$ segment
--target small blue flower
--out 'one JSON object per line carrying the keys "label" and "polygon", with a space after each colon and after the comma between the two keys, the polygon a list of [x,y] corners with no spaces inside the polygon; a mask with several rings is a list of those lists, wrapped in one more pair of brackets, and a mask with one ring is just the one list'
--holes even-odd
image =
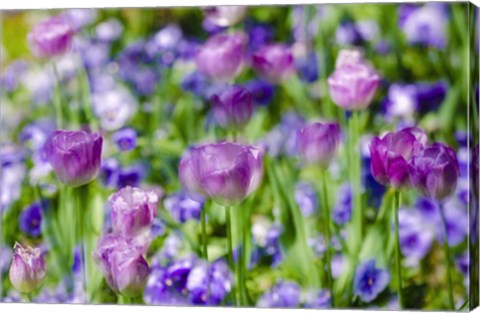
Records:
{"label": "small blue flower", "polygon": [[206,97],[206,91],[210,84],[207,77],[199,72],[196,71],[186,75],[182,80],[180,84],[181,88],[185,91],[190,92],[199,97],[204,98]]}
{"label": "small blue flower", "polygon": [[184,223],[189,220],[199,220],[200,218],[201,212],[204,206],[204,199],[200,200],[198,199],[194,200],[189,197],[183,192],[178,192],[167,197],[164,201],[164,205],[167,210],[170,214],[176,221],[180,223]]}
{"label": "small blue flower", "polygon": [[326,251],[327,246],[326,243],[324,236],[321,234],[320,234],[316,236],[308,239],[308,243],[309,245],[313,250],[316,256],[321,257],[323,256]]}
{"label": "small blue flower", "polygon": [[304,182],[298,182],[295,187],[295,199],[302,213],[306,217],[311,216],[316,210],[318,205],[318,201],[317,194],[315,190],[311,184]]}
{"label": "small blue flower", "polygon": [[331,295],[329,290],[324,289],[322,290],[313,290],[309,291],[305,294],[305,298],[303,302],[303,307],[306,308],[319,309],[323,309],[330,308],[331,306]]}
{"label": "small blue flower", "polygon": [[400,245],[402,253],[405,258],[405,263],[410,266],[417,266],[418,264],[425,256],[429,252],[435,236],[435,231],[433,227],[429,227],[423,220],[421,213],[416,210],[410,210],[402,208],[399,213],[400,226],[399,229]]}
{"label": "small blue flower", "polygon": [[257,307],[272,308],[295,308],[299,306],[300,300],[300,296],[301,290],[298,284],[288,281],[281,281],[276,284],[268,291],[261,296],[257,302]]}
{"label": "small blue flower", "polygon": [[387,270],[376,267],[376,261],[372,259],[364,262],[359,265],[356,270],[354,281],[354,294],[359,296],[361,300],[368,303],[374,300],[388,285],[390,280],[390,276]]}
{"label": "small blue flower", "polygon": [[112,188],[116,187],[118,180],[118,176],[120,168],[120,165],[118,160],[114,158],[108,158],[103,160],[102,161],[102,162],[100,170],[100,180],[102,181],[103,185]]}
{"label": "small blue flower", "polygon": [[318,67],[318,61],[315,52],[311,51],[306,55],[301,57],[295,58],[295,66],[300,79],[304,82],[308,83],[312,83],[318,80],[319,76]]}
{"label": "small blue flower", "polygon": [[19,226],[22,231],[32,237],[38,237],[41,233],[42,213],[41,202],[35,202],[29,206],[24,209],[21,213],[19,217]]}
{"label": "small blue flower", "polygon": [[118,174],[117,188],[120,189],[126,186],[137,187],[139,186],[141,182],[145,175],[145,167],[141,164],[137,163],[129,167],[121,168]]}
{"label": "small blue flower", "polygon": [[[155,305],[184,305],[188,304],[188,300],[185,293],[180,292],[176,289],[172,288],[173,282],[167,273],[169,267],[154,266],[151,270],[144,292],[144,299],[145,303]],[[188,274],[186,272],[186,277]],[[181,260],[182,262],[185,260]],[[191,263],[190,268],[191,270]]]}
{"label": "small blue flower", "polygon": [[113,136],[113,140],[117,146],[117,148],[121,151],[129,151],[135,148],[137,143],[137,134],[135,130],[131,128],[123,128],[125,129],[118,130]]}
{"label": "small blue flower", "polygon": [[250,81],[245,84],[245,88],[252,94],[255,105],[267,105],[272,102],[274,96],[275,90],[275,86],[268,81],[256,79]]}
{"label": "small blue flower", "polygon": [[350,221],[351,217],[352,209],[352,191],[351,187],[349,183],[344,183],[340,188],[337,193],[337,201],[333,209],[332,218],[337,224],[342,225]]}
{"label": "small blue flower", "polygon": [[[231,275],[227,263],[222,259],[210,264],[203,262],[198,262],[188,276],[187,289],[190,293],[189,297],[192,304],[202,304],[217,305],[222,302],[231,289]],[[208,284],[210,288],[210,297],[208,297]]]}

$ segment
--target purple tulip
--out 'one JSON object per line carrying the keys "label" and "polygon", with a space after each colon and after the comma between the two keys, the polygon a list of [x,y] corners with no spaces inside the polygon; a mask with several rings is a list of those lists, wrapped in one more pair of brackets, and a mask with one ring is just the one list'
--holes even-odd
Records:
{"label": "purple tulip", "polygon": [[233,85],[226,88],[212,96],[211,101],[214,116],[216,121],[223,127],[228,127],[230,126],[239,129],[243,128],[249,121],[253,114],[253,98],[251,93],[243,87],[237,85]]}
{"label": "purple tulip", "polygon": [[382,138],[374,137],[370,145],[371,163],[371,171],[373,176],[378,183],[385,186],[391,186],[397,189],[410,186],[409,167],[408,163],[414,155],[418,153],[427,144],[427,135],[419,128],[414,127],[410,128],[406,128],[396,132],[390,132]]}
{"label": "purple tulip", "polygon": [[15,243],[14,250],[13,260],[10,267],[9,277],[12,284],[19,292],[28,293],[33,291],[39,288],[46,274],[46,265],[40,250],[39,248],[33,248],[28,245],[25,249],[20,243]]}
{"label": "purple tulip", "polygon": [[457,158],[454,150],[446,145],[439,143],[435,143],[431,146],[426,148],[412,158],[409,165],[410,176],[413,186],[425,195],[432,197],[439,200],[442,200],[454,193],[456,188],[459,175],[459,168]]}
{"label": "purple tulip", "polygon": [[145,191],[138,188],[128,186],[123,188],[109,197],[108,201],[111,208],[111,216],[113,232],[121,234],[129,238],[140,234],[149,229],[153,222],[156,214],[156,210],[158,202],[158,195],[152,191]]}
{"label": "purple tulip", "polygon": [[245,16],[247,8],[246,6],[218,6],[214,7],[209,7],[204,10],[205,17],[210,23],[220,27],[227,27],[236,24],[242,20]]}
{"label": "purple tulip", "polygon": [[91,133],[84,131],[76,131],[56,130],[45,144],[44,148],[46,159],[50,164],[54,170],[57,176],[64,184],[75,187],[87,184],[95,178],[99,170],[101,157],[103,137],[97,133]]}
{"label": "purple tulip", "polygon": [[323,167],[327,167],[336,154],[340,144],[342,135],[340,126],[338,123],[329,122],[325,123],[314,123],[306,126],[297,131],[297,148],[300,155],[306,163],[313,164],[317,164]]}
{"label": "purple tulip", "polygon": [[294,59],[290,48],[282,44],[270,44],[262,47],[253,53],[251,63],[252,61],[252,66],[261,77],[275,84],[279,84],[288,79],[295,70],[294,65]]}
{"label": "purple tulip", "polygon": [[196,62],[199,72],[204,74],[215,80],[222,81],[228,81],[233,79],[240,74],[244,66],[245,60],[245,51],[247,42],[247,38],[245,34],[240,32],[228,34],[224,33],[218,34],[208,39],[205,44],[201,47],[196,56]]}
{"label": "purple tulip", "polygon": [[34,26],[30,33],[28,35],[28,41],[33,54],[39,57],[51,57],[64,54],[69,48],[71,44],[73,32],[69,23],[63,17],[52,17]]}
{"label": "purple tulip", "polygon": [[356,110],[363,110],[370,104],[380,83],[380,77],[372,67],[366,63],[363,57],[359,52],[355,51],[341,50],[337,58],[335,71],[328,79],[328,83],[330,95],[334,103],[348,111]]}
{"label": "purple tulip", "polygon": [[94,253],[94,262],[98,265],[108,284],[113,291],[128,297],[136,297],[142,293],[147,281],[150,270],[148,265],[145,259],[142,255],[140,249],[120,235],[114,234],[108,234],[101,237],[97,245],[97,249]]}
{"label": "purple tulip", "polygon": [[185,190],[191,194],[201,194],[211,198],[219,204],[228,206],[236,204],[242,201],[259,186],[263,172],[263,151],[254,146],[247,146],[235,143],[225,142],[202,145],[190,148],[184,153],[179,165],[179,174],[180,180]]}

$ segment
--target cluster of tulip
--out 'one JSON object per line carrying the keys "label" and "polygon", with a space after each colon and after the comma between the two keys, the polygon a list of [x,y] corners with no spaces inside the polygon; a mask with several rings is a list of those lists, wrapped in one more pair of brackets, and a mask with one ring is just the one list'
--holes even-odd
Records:
{"label": "cluster of tulip", "polygon": [[[377,11],[399,14],[398,27],[389,26],[390,40],[382,40],[377,21],[337,20],[350,14],[349,5],[272,8],[216,7],[202,9],[202,28],[209,36],[202,44],[184,34],[182,18],[150,36],[158,9],[106,11],[99,19],[95,10],[67,10],[34,25],[26,37],[32,55],[42,62],[51,80],[48,91],[32,84],[21,61],[12,62],[2,75],[1,84],[6,90],[6,125],[11,143],[1,146],[2,175],[1,221],[0,301],[103,303],[139,303],[169,305],[215,305],[322,308],[359,307],[462,309],[479,303],[471,290],[478,288],[478,279],[467,280],[479,267],[471,258],[478,253],[478,225],[467,217],[478,215],[478,146],[471,128],[479,125],[476,117],[441,125],[441,111],[451,115],[455,110],[478,111],[478,98],[468,96],[463,105],[462,90],[479,93],[453,77],[465,67],[446,60],[451,51],[443,51],[450,18],[461,19],[468,4],[448,5],[435,3],[422,5],[387,5]],[[448,83],[391,83],[429,77],[408,65],[410,55],[402,56],[401,48],[419,58],[416,49],[429,52],[426,59],[445,64]],[[291,14],[293,44],[274,41],[274,22],[284,23],[286,13]],[[28,86],[34,119],[20,109],[20,123],[10,102],[22,101],[22,83]],[[129,34],[129,24],[121,21],[138,12],[146,19]],[[198,9],[170,9],[186,19],[198,17]],[[327,29],[335,23],[335,48],[329,47]],[[126,38],[138,31],[148,40],[132,41]],[[334,12],[332,25],[327,12]],[[9,268],[8,280],[1,275]],[[43,122],[36,115],[48,116]],[[385,99],[377,106],[380,95]]]}

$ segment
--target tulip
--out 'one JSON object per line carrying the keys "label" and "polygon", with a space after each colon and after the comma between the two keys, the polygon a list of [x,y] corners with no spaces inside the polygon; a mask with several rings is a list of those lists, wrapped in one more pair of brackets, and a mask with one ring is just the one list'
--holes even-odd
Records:
{"label": "tulip", "polygon": [[280,84],[289,78],[294,71],[294,59],[290,48],[282,44],[270,44],[262,47],[252,55],[252,66],[261,77],[275,84]]}
{"label": "tulip", "polygon": [[330,95],[334,103],[348,111],[362,110],[369,106],[380,83],[380,77],[372,67],[366,63],[362,56],[358,52],[346,51],[339,54],[336,64],[336,68],[334,72],[328,79],[328,83]]}
{"label": "tulip", "polygon": [[15,243],[14,250],[13,260],[11,264],[9,275],[12,285],[20,292],[29,293],[39,288],[45,277],[46,271],[46,265],[40,250],[39,248],[33,248],[28,245],[25,249],[20,243]]}
{"label": "tulip", "polygon": [[207,20],[214,25],[221,27],[227,27],[236,24],[242,20],[245,16],[247,10],[247,6],[218,6],[206,8],[204,12]]}
{"label": "tulip", "polygon": [[412,128],[406,128],[396,132],[390,132],[382,138],[374,137],[370,145],[371,163],[371,171],[373,176],[377,182],[385,186],[390,186],[396,189],[409,186],[410,184],[409,167],[408,163],[414,155],[420,152],[427,143],[427,136],[421,129],[414,127]]}
{"label": "tulip", "polygon": [[130,238],[143,233],[150,228],[155,218],[158,201],[158,195],[153,191],[145,191],[138,188],[128,186],[123,188],[109,197],[108,201],[111,208],[111,219],[113,232],[121,234],[128,238]]}
{"label": "tulip", "polygon": [[252,94],[242,87],[234,85],[229,87],[214,95],[211,99],[213,109],[213,113],[216,120],[222,127],[226,127],[230,126],[237,129],[243,128],[248,122],[252,116],[253,112],[253,99]]}
{"label": "tulip", "polygon": [[28,41],[33,54],[39,57],[51,57],[64,54],[69,48],[72,41],[73,31],[69,23],[64,18],[58,17],[52,17],[34,26],[30,33],[28,35]]}
{"label": "tulip", "polygon": [[335,156],[339,147],[341,140],[341,129],[339,123],[314,123],[306,126],[297,131],[297,148],[300,155],[304,161],[310,164],[317,164],[323,167],[328,166],[331,161]]}
{"label": "tulip", "polygon": [[208,39],[206,43],[201,47],[196,56],[196,62],[198,70],[212,79],[219,81],[228,81],[233,79],[240,74],[244,66],[245,60],[245,52],[247,41],[246,34],[238,32],[229,34],[224,33],[218,34]]}
{"label": "tulip", "polygon": [[135,245],[130,242],[123,236],[115,234],[108,234],[101,237],[97,245],[97,249],[94,253],[94,262],[98,265],[108,284],[113,291],[128,297],[135,297],[141,294],[147,282],[150,271],[148,264],[141,253],[142,251]]}
{"label": "tulip", "polygon": [[56,130],[47,141],[44,148],[45,157],[54,170],[57,176],[63,183],[72,187],[76,187],[87,184],[94,179],[99,171],[103,137],[97,133],[91,133],[84,131],[76,131]]}
{"label": "tulip", "polygon": [[220,205],[229,206],[236,204],[242,201],[257,188],[261,181],[263,169],[263,164],[262,160],[263,152],[254,146],[247,146],[235,143],[225,142],[202,145],[190,148],[181,158],[179,166],[179,175],[181,183],[186,191],[193,195],[198,194],[204,195],[211,198]]}
{"label": "tulip", "polygon": [[412,183],[419,191],[425,195],[432,197],[438,200],[443,200],[455,192],[459,175],[459,167],[456,155],[454,150],[446,145],[439,143],[435,143],[431,146],[426,148],[411,159],[409,166],[409,170]]}

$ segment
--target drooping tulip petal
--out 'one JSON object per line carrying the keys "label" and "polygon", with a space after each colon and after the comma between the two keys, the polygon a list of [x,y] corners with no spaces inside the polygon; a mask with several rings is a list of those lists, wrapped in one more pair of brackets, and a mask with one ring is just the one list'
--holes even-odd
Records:
{"label": "drooping tulip petal", "polygon": [[14,250],[13,260],[10,267],[9,277],[12,284],[19,292],[29,293],[39,288],[45,277],[46,273],[46,264],[39,248],[33,248],[29,246],[25,248],[19,243],[15,243]]}
{"label": "drooping tulip petal", "polygon": [[156,210],[159,198],[156,193],[152,191],[145,191],[139,188],[127,186],[110,196],[108,201],[111,208],[111,219],[113,231],[121,234],[129,238],[140,234],[149,229],[153,222],[156,214]]}

